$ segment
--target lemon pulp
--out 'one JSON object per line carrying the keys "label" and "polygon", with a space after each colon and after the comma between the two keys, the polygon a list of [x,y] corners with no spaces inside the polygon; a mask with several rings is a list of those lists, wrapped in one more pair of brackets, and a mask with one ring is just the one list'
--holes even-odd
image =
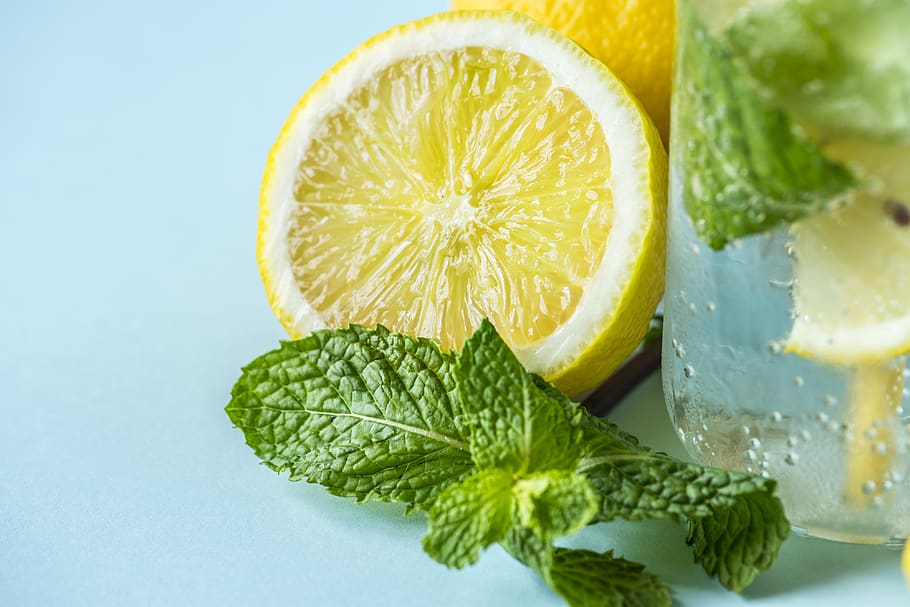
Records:
{"label": "lemon pulp", "polygon": [[549,335],[574,313],[586,285],[600,265],[613,216],[609,152],[602,130],[587,107],[571,90],[553,85],[549,72],[521,53],[474,47],[430,53],[402,60],[373,75],[325,119],[300,160],[288,236],[296,279],[308,301],[332,327],[348,323],[396,327],[416,335],[435,335],[445,348],[457,348],[486,314],[512,344],[523,345]]}

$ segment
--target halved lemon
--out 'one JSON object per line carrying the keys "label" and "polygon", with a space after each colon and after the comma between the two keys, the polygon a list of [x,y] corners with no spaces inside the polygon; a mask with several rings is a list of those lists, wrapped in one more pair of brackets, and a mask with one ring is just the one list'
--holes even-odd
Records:
{"label": "halved lemon", "polygon": [[889,360],[910,351],[910,240],[910,172],[906,169],[910,156],[910,144],[903,142],[880,142],[852,138],[831,142],[825,148],[826,154],[851,165],[866,180],[862,189],[844,206],[800,220],[792,226],[794,263],[794,323],[785,350],[834,364],[851,365]]}
{"label": "halved lemon", "polygon": [[456,348],[488,316],[525,365],[574,394],[594,386],[619,365],[641,340],[663,290],[666,159],[657,131],[627,88],[606,68],[561,33],[512,12],[450,12],[400,26],[365,42],[324,75],[296,105],[270,153],[261,190],[257,257],[270,304],[291,337],[301,337],[315,328],[381,324],[393,330],[437,339],[444,348]]}

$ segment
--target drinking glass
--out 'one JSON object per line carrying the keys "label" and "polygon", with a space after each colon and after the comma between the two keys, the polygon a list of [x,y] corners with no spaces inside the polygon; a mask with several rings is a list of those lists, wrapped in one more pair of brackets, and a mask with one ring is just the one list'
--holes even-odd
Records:
{"label": "drinking glass", "polygon": [[848,542],[902,544],[910,532],[910,377],[905,354],[910,350],[910,0],[678,0],[677,54],[673,90],[667,291],[664,302],[663,384],[671,420],[688,453],[701,463],[775,478],[789,519],[798,533]]}

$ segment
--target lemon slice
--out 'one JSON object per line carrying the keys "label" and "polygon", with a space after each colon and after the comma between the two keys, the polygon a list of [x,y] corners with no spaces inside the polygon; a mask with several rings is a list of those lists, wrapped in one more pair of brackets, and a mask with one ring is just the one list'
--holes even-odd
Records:
{"label": "lemon slice", "polygon": [[903,559],[902,557],[904,575],[907,581],[909,588],[910,586],[910,541],[906,541],[903,552]]}
{"label": "lemon slice", "polygon": [[825,150],[830,157],[849,163],[861,175],[868,175],[865,190],[841,207],[803,219],[792,226],[794,263],[794,322],[785,350],[811,358],[835,364],[849,365],[888,360],[910,351],[910,282],[906,278],[910,273],[910,172],[906,168],[910,153],[910,144],[844,139],[828,145]]}
{"label": "lemon slice", "polygon": [[621,363],[643,336],[663,289],[666,159],[657,131],[624,85],[606,68],[563,35],[514,12],[452,12],[399,26],[366,42],[326,73],[295,106],[268,158],[260,196],[258,262],[272,309],[293,338],[323,327],[381,324],[393,330],[437,339],[444,348],[456,348],[488,316],[525,365],[574,394],[594,386]]}

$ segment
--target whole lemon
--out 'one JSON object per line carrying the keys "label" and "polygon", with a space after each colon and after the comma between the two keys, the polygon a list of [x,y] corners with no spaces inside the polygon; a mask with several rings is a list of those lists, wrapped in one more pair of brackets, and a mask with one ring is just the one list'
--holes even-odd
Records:
{"label": "whole lemon", "polygon": [[659,131],[665,145],[668,141],[671,77],[675,32],[675,0],[452,0],[453,9],[504,9],[522,12],[570,37],[607,66],[627,85],[641,102]]}

